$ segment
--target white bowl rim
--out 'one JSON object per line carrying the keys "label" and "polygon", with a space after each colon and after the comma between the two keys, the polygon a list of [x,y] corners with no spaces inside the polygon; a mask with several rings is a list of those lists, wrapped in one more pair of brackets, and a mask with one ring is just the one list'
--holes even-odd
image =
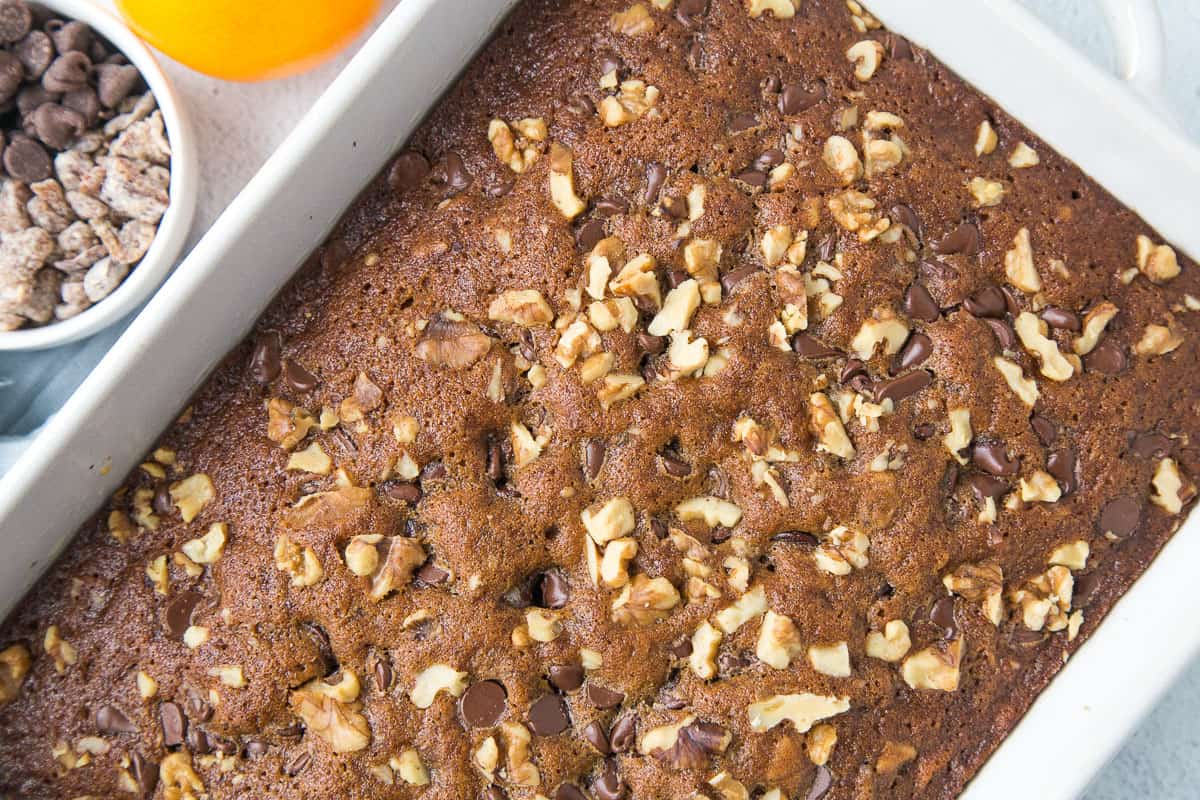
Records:
{"label": "white bowl rim", "polygon": [[176,92],[151,50],[113,13],[88,0],[36,0],[39,4],[61,15],[85,22],[120,50],[141,73],[162,111],[167,135],[172,150],[169,203],[148,251],[126,278],[111,294],[74,317],[38,327],[0,332],[0,351],[35,350],[63,345],[91,335],[124,317],[144,302],[160,286],[172,269],[186,242],[195,210],[198,191],[198,169],[194,137]]}

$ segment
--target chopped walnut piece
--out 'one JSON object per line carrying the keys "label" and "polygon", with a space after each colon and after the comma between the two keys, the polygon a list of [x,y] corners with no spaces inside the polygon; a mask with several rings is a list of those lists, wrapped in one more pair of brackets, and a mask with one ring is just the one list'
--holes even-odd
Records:
{"label": "chopped walnut piece", "polygon": [[527,327],[546,325],[553,321],[553,312],[541,293],[536,290],[511,290],[503,293],[492,300],[488,310],[488,315],[490,320],[512,323]]}
{"label": "chopped walnut piece", "polygon": [[916,757],[918,751],[911,744],[887,740],[880,754],[877,758],[875,766],[876,772],[886,775],[893,774]]}
{"label": "chopped walnut piece", "polygon": [[1138,235],[1136,242],[1136,259],[1138,270],[1155,284],[1166,283],[1179,275],[1181,271],[1175,250],[1166,244],[1155,245],[1151,239],[1144,235]]}
{"label": "chopped walnut piece", "polygon": [[835,221],[848,231],[857,232],[861,242],[871,241],[890,228],[891,220],[877,212],[877,202],[866,194],[853,189],[847,189],[830,197],[826,203]]}
{"label": "chopped walnut piece", "polygon": [[389,764],[406,783],[416,786],[427,786],[430,782],[430,777],[428,769],[422,761],[420,755],[416,749],[410,748],[403,751],[400,755],[389,760]]}
{"label": "chopped walnut piece", "polygon": [[492,340],[473,323],[443,315],[430,321],[414,351],[417,357],[433,365],[461,369],[471,366],[484,356],[491,347]]}
{"label": "chopped walnut piece", "polygon": [[845,641],[826,645],[813,645],[808,648],[808,659],[814,670],[822,674],[832,677],[849,677],[851,673],[848,648]]}
{"label": "chopped walnut piece", "polygon": [[286,450],[290,450],[301,442],[312,428],[319,424],[310,412],[294,405],[285,399],[273,398],[267,401],[268,423],[267,432],[268,438],[277,443]]}
{"label": "chopped walnut piece", "polygon": [[238,665],[219,665],[219,666],[207,669],[207,674],[212,677],[217,677],[222,684],[230,688],[244,688],[249,685],[244,675],[242,667]]}
{"label": "chopped walnut piece", "polygon": [[603,124],[607,127],[616,127],[636,121],[649,112],[657,104],[660,94],[659,90],[656,86],[648,85],[642,80],[626,80],[621,83],[617,94],[604,97],[597,106],[598,113]]}
{"label": "chopped walnut piece", "polygon": [[1089,353],[1095,348],[1109,323],[1119,312],[1118,307],[1107,301],[1102,301],[1093,306],[1084,316],[1081,335],[1073,340],[1073,349],[1079,355],[1085,355]]}
{"label": "chopped walnut piece", "polygon": [[303,720],[307,729],[316,734],[328,744],[335,753],[346,753],[361,750],[367,747],[371,740],[371,731],[366,718],[362,713],[362,704],[357,702],[360,692],[360,683],[356,673],[343,667],[340,683],[331,686],[322,679],[315,679],[291,693],[289,703],[294,713]]}
{"label": "chopped walnut piece", "polygon": [[398,590],[409,583],[413,574],[427,559],[427,555],[421,543],[415,539],[402,536],[388,537],[389,544],[386,555],[372,579],[369,595],[372,600],[381,600],[394,591]]}
{"label": "chopped walnut piece", "polygon": [[1040,158],[1035,150],[1022,141],[1017,144],[1010,155],[1008,161],[1009,165],[1015,169],[1027,168],[1035,166],[1040,162]]}
{"label": "chopped walnut piece", "polygon": [[657,27],[654,19],[647,8],[643,4],[635,2],[623,11],[614,13],[609,19],[609,28],[613,33],[633,37],[643,36],[653,33]]}
{"label": "chopped walnut piece", "polygon": [[1018,482],[1019,496],[1023,502],[1043,502],[1050,503],[1057,502],[1061,497],[1061,488],[1053,476],[1043,470],[1035,470],[1026,478],[1021,478]]}
{"label": "chopped walnut piece", "polygon": [[19,693],[22,683],[31,670],[32,660],[28,649],[23,644],[14,644],[0,652],[0,706],[16,699]]}
{"label": "chopped walnut piece", "polygon": [[604,376],[601,386],[597,393],[602,410],[607,410],[617,403],[633,396],[645,384],[645,380],[641,376],[624,373],[611,373]]}
{"label": "chopped walnut piece", "polygon": [[949,411],[950,432],[943,437],[943,442],[946,448],[960,465],[966,465],[969,459],[963,454],[970,445],[973,438],[973,434],[970,417],[970,410],[966,408],[956,408]]}
{"label": "chopped walnut piece", "polygon": [[775,669],[787,669],[792,659],[802,651],[799,632],[791,618],[768,610],[763,619],[756,649],[756,655],[760,661]]}
{"label": "chopped walnut piece", "polygon": [[173,502],[179,510],[183,522],[190,522],[217,497],[210,477],[203,473],[197,473],[172,485],[169,490],[169,494]]}
{"label": "chopped walnut piece", "polygon": [[947,591],[962,597],[967,601],[980,603],[983,614],[993,625],[998,626],[1003,618],[1003,572],[999,564],[984,562],[977,564],[964,563],[951,572],[943,576],[942,581]]}
{"label": "chopped walnut piece", "polygon": [[777,19],[792,19],[799,8],[801,0],[744,0],[749,16],[756,19],[769,13]]}
{"label": "chopped walnut piece", "polygon": [[185,750],[166,754],[158,768],[159,781],[163,788],[163,800],[197,800],[201,797],[207,797],[204,785],[200,777],[193,768],[191,754]]}
{"label": "chopped walnut piece", "polygon": [[207,533],[201,537],[187,541],[181,547],[182,551],[194,562],[200,564],[213,564],[222,556],[228,537],[228,526],[224,523],[213,523]]}
{"label": "chopped walnut piece", "polygon": [[993,357],[993,363],[1001,374],[1009,387],[1023,403],[1031,408],[1035,406],[1039,397],[1039,392],[1036,382],[1032,379],[1026,378],[1020,365],[1002,356]]}
{"label": "chopped walnut piece", "polygon": [[628,564],[636,555],[638,551],[637,541],[632,538],[626,537],[613,540],[606,545],[603,557],[600,563],[598,574],[602,583],[610,588],[620,588],[628,583],[629,575],[627,570]]}
{"label": "chopped walnut piece", "polygon": [[319,442],[313,441],[306,449],[293,452],[289,457],[285,467],[288,471],[301,471],[319,475],[328,475],[332,470],[333,462],[323,449]]}
{"label": "chopped walnut piece", "polygon": [[276,567],[290,576],[292,585],[298,587],[310,587],[321,581],[324,576],[323,568],[313,549],[293,542],[286,534],[281,533],[277,537],[274,549],[274,559]]}
{"label": "chopped walnut piece", "polygon": [[432,705],[438,693],[444,691],[455,697],[460,697],[467,688],[468,673],[460,672],[445,664],[433,664],[420,672],[416,677],[410,696],[413,703],[418,709],[427,709]]}
{"label": "chopped walnut piece", "polygon": [[733,527],[741,520],[742,514],[741,510],[737,505],[717,497],[709,496],[698,496],[683,501],[677,504],[675,508],[676,515],[683,521],[703,521],[709,528],[719,526]]}
{"label": "chopped walnut piece", "polygon": [[612,603],[613,620],[623,625],[648,625],[666,617],[668,612],[679,603],[680,597],[678,592],[666,577],[651,578],[639,572]]}
{"label": "chopped walnut piece", "polygon": [[1000,204],[1006,192],[1004,184],[1000,182],[977,176],[968,181],[967,187],[976,208],[992,207]]}
{"label": "chopped walnut piece", "polygon": [[994,129],[989,120],[985,119],[978,126],[974,150],[977,157],[993,153],[998,145],[998,138]]}
{"label": "chopped walnut piece", "polygon": [[718,626],[724,633],[732,635],[743,625],[763,615],[767,609],[767,604],[764,587],[756,586],[732,604],[721,610],[714,618]]}
{"label": "chopped walnut piece", "polygon": [[60,674],[64,674],[68,667],[77,664],[78,654],[76,648],[69,642],[63,638],[57,625],[50,625],[47,629],[43,641],[43,647],[46,653],[53,659],[56,671]]}
{"label": "chopped walnut piece", "polygon": [[722,292],[718,272],[724,249],[719,242],[711,239],[693,239],[683,247],[684,266],[689,275],[697,280],[701,296],[705,303],[712,305],[720,301]]}
{"label": "chopped walnut piece", "polygon": [[688,715],[675,723],[652,728],[643,735],[638,748],[643,755],[651,755],[670,764],[677,769],[690,769],[704,766],[712,755],[724,752],[733,738],[729,732],[712,723],[698,722],[694,715]]}
{"label": "chopped walnut piece", "polygon": [[854,70],[855,77],[861,81],[869,81],[875,73],[884,56],[884,48],[879,42],[872,40],[861,40],[850,47],[846,52],[846,58],[855,65]]}
{"label": "chopped walnut piece", "polygon": [[1159,462],[1152,480],[1151,502],[1170,514],[1177,514],[1182,511],[1184,503],[1196,494],[1196,490],[1190,481],[1185,481],[1180,472],[1176,461],[1172,458],[1163,458]]}
{"label": "chopped walnut piece", "polygon": [[[510,125],[499,118],[495,118],[490,121],[487,136],[498,159],[516,173],[523,173],[539,158],[540,152],[535,143],[544,141],[548,136],[546,124],[541,118],[526,118]],[[517,133],[514,137],[514,127]]]}
{"label": "chopped walnut piece", "polygon": [[813,726],[806,738],[806,752],[811,762],[815,765],[820,766],[828,763],[838,739],[836,729],[833,725],[826,723],[821,723]]}
{"label": "chopped walnut piece", "polygon": [[865,319],[851,343],[851,348],[860,359],[866,360],[872,358],[877,348],[882,344],[883,355],[893,355],[901,349],[909,335],[909,326],[889,309],[877,309],[873,317]]}
{"label": "chopped walnut piece", "polygon": [[833,575],[847,575],[854,569],[864,569],[869,563],[867,555],[870,543],[869,539],[865,533],[842,526],[837,526],[826,534],[822,542],[813,553],[818,568]]}
{"label": "chopped walnut piece", "polygon": [[1183,344],[1183,338],[1174,327],[1155,324],[1149,324],[1145,328],[1139,341],[1134,344],[1133,349],[1135,354],[1148,357],[1162,355],[1172,352]]}
{"label": "chopped walnut piece", "polygon": [[1055,547],[1048,560],[1049,565],[1060,565],[1072,570],[1081,570],[1085,568],[1090,551],[1090,546],[1086,540],[1078,540]]}
{"label": "chopped walnut piece", "polygon": [[1027,629],[1034,631],[1044,630],[1059,631],[1067,627],[1074,582],[1070,570],[1063,565],[1055,565],[1025,582],[1023,586],[1009,592],[1008,599],[1020,610],[1022,622]]}
{"label": "chopped walnut piece", "polygon": [[1014,323],[1014,328],[1026,350],[1037,357],[1041,365],[1041,373],[1050,379],[1061,382],[1069,379],[1074,373],[1074,365],[1061,354],[1055,341],[1047,336],[1049,327],[1046,322],[1031,312],[1023,311],[1017,317]]}
{"label": "chopped walnut piece", "polygon": [[863,175],[863,166],[856,148],[846,137],[835,135],[826,140],[823,150],[823,162],[838,179],[843,186],[850,186]]}
{"label": "chopped walnut piece", "polygon": [[369,377],[365,372],[359,372],[355,381],[352,395],[342,400],[338,410],[341,421],[350,422],[359,422],[364,418],[365,414],[378,408],[383,403],[383,392]]}
{"label": "chopped walnut piece", "polygon": [[544,643],[554,641],[563,631],[562,619],[563,613],[547,609],[534,608],[526,610],[526,625],[529,636],[532,640]]}
{"label": "chopped walnut piece", "polygon": [[634,530],[636,522],[632,505],[626,497],[614,497],[601,504],[595,504],[581,511],[581,520],[589,536],[598,544],[603,545],[615,539],[625,536]]}
{"label": "chopped walnut piece", "polygon": [[815,723],[848,711],[850,707],[849,698],[824,696],[805,692],[796,694],[775,695],[769,698],[750,704],[747,710],[751,728],[757,732],[764,732],[786,721],[791,722],[797,733],[804,733],[810,730]]}
{"label": "chopped walnut piece", "polygon": [[653,336],[663,336],[687,329],[695,312],[699,307],[701,298],[698,281],[690,278],[669,291],[661,309],[651,321],[647,329],[648,333]]}
{"label": "chopped walnut piece", "polygon": [[573,156],[570,149],[556,142],[551,144],[550,155],[549,186],[552,201],[563,216],[569,220],[573,219],[586,209],[586,203],[576,195],[573,172]]}
{"label": "chopped walnut piece", "polygon": [[817,449],[845,459],[853,458],[856,452],[841,420],[829,399],[824,393],[817,392],[810,395],[809,408],[809,425],[818,440]]}
{"label": "chopped walnut piece", "polygon": [[722,800],[750,800],[750,791],[742,783],[725,771],[721,771],[708,780],[708,784],[716,790]]}
{"label": "chopped walnut piece", "polygon": [[689,657],[689,665],[692,671],[702,680],[709,680],[716,676],[717,672],[716,656],[722,639],[722,633],[707,621],[703,621],[697,628],[691,639],[692,652]]}
{"label": "chopped walnut piece", "polygon": [[956,691],[958,687],[963,646],[963,638],[958,638],[948,643],[930,646],[906,658],[903,662],[901,669],[902,676],[911,689],[926,689],[950,692]]}
{"label": "chopped walnut piece", "polygon": [[499,748],[494,737],[490,736],[483,740],[475,750],[472,756],[473,763],[490,782],[495,778],[495,771],[499,764]]}
{"label": "chopped walnut piece", "polygon": [[656,261],[652,255],[642,253],[627,262],[609,284],[609,288],[616,297],[644,297],[652,300],[656,308],[662,306],[662,298],[657,276],[655,275]]}
{"label": "chopped walnut piece", "polygon": [[911,642],[908,628],[905,622],[897,619],[887,622],[882,631],[872,631],[866,636],[865,651],[868,656],[889,662],[896,662],[902,659],[908,652],[911,646]]}
{"label": "chopped walnut piece", "polygon": [[1006,252],[1004,262],[1007,276],[1012,285],[1024,292],[1033,294],[1042,290],[1042,282],[1034,264],[1033,255],[1028,228],[1022,227],[1014,238],[1012,248]]}

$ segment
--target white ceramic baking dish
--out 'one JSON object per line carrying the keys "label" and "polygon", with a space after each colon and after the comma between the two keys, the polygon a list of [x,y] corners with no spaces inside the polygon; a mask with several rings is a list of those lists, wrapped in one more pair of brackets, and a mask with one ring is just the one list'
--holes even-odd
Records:
{"label": "white ceramic baking dish", "polygon": [[[0,615],[8,611],[85,518],[101,505],[220,358],[243,337],[263,308],[405,137],[514,1],[474,0],[469,5],[431,0],[404,0],[189,256],[0,485]],[[1126,84],[1099,71],[1009,0],[874,0],[871,8],[892,28],[923,44],[1071,158],[1193,257],[1200,256],[1200,235],[1190,191],[1200,183],[1200,152],[1189,145]],[[1200,557],[1200,517],[1184,527],[980,773],[967,792],[969,798],[1067,798],[1077,794],[1200,647],[1200,628],[1187,621],[1200,617],[1200,593],[1187,591]],[[1127,59],[1130,72],[1154,85],[1154,38],[1128,36],[1121,40],[1142,46],[1141,60]],[[1145,4],[1132,0],[1110,0],[1121,13],[1148,30]]]}

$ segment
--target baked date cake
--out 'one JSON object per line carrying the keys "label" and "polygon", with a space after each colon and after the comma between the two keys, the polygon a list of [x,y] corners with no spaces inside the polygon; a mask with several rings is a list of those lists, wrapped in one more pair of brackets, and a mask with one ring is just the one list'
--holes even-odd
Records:
{"label": "baked date cake", "polygon": [[302,798],[944,798],[955,796],[1182,521],[1200,468],[1196,327],[1200,272],[1095,183],[923,50],[888,32],[857,2],[823,0],[530,0],[522,5],[335,231],[0,630],[0,794],[16,797]]}

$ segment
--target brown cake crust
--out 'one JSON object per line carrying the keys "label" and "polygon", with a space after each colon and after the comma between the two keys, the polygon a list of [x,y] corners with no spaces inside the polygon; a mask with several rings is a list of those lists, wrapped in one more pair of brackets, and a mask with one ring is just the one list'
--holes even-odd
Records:
{"label": "brown cake crust", "polygon": [[[527,0],[283,294],[0,630],[0,791],[26,798],[90,796],[443,798],[954,797],[1182,521],[1197,468],[1196,265],[1166,248],[1144,222],[944,66],[840,0],[805,0],[794,18],[752,17],[761,0],[651,3]],[[637,255],[650,254],[660,295],[694,274],[706,300],[680,324],[708,345],[702,358],[647,335],[659,312],[647,292],[618,304],[610,280]],[[1071,327],[1106,301],[1120,310],[1080,361]],[[1004,356],[1039,393],[1031,410],[995,366]],[[868,650],[868,636],[902,620],[911,645]],[[768,728],[753,705],[784,694],[793,717]],[[875,201],[863,219],[846,219],[847,189]],[[589,257],[607,253],[613,273],[590,283]],[[597,585],[589,571],[589,541],[607,560]],[[615,375],[646,380],[631,397],[620,398]],[[427,704],[432,665],[452,674]],[[951,410],[968,412],[971,431],[955,439]],[[1037,289],[1016,241],[1028,232]],[[581,330],[584,348],[571,362],[566,344]],[[721,245],[715,274],[705,257],[707,242]],[[568,220],[573,191],[587,208]]]}

